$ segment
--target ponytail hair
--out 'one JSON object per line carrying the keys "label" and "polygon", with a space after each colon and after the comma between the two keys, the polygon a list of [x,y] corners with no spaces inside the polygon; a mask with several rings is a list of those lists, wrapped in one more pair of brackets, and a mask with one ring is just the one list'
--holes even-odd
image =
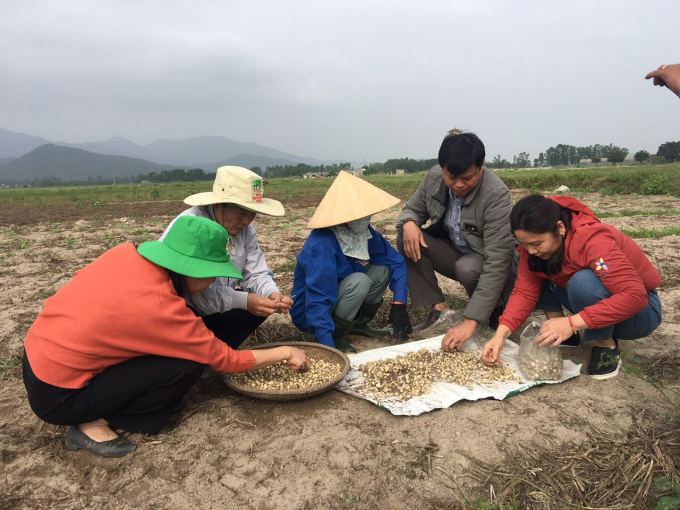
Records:
{"label": "ponytail hair", "polygon": [[[533,234],[542,234],[549,233],[560,238],[557,228],[558,220],[563,222],[567,236],[570,229],[572,216],[571,212],[554,201],[541,195],[537,194],[525,197],[517,202],[511,211],[510,220],[511,228],[513,232],[520,230]],[[563,239],[559,248],[553,256],[547,261],[533,255],[529,255],[529,268],[533,271],[544,271],[552,275],[561,273],[565,249],[565,243]]]}

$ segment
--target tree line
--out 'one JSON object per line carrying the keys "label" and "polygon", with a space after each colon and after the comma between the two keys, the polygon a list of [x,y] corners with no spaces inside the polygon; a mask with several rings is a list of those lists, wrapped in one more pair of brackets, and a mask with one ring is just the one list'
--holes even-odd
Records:
{"label": "tree line", "polygon": [[187,170],[183,169],[165,170],[158,172],[152,172],[148,174],[140,174],[135,176],[108,178],[104,178],[100,175],[95,177],[89,176],[86,181],[61,179],[53,175],[45,176],[23,181],[19,183],[13,181],[12,185],[39,187],[94,186],[118,184],[158,183],[177,182],[215,181],[216,172],[206,173],[200,168]]}
{"label": "tree line", "polygon": [[[301,177],[305,174],[309,173],[318,174],[326,174],[330,176],[336,175],[343,170],[352,170],[352,163],[344,163],[328,165],[323,165],[314,166],[301,163],[297,165],[283,165],[269,166],[263,173],[260,167],[252,167],[251,170],[267,178],[294,177]],[[396,173],[396,170],[403,170],[407,173],[415,173],[427,170],[438,163],[436,159],[419,160],[408,158],[396,158],[381,162],[365,165],[364,175],[378,174],[383,173]]]}
{"label": "tree line", "polygon": [[[627,148],[619,147],[611,144],[603,145],[598,144],[580,147],[566,144],[559,144],[540,153],[538,157],[533,159],[533,165],[528,153],[522,152],[513,158],[512,163],[498,155],[486,163],[487,167],[496,168],[534,168],[578,165],[581,159],[589,159],[594,163],[599,163],[605,158],[612,164],[623,162],[630,152]],[[667,142],[660,145],[655,157],[650,160],[649,152],[642,150],[635,153],[634,159],[641,163],[651,162],[656,164],[680,161],[680,142]]]}
{"label": "tree line", "polygon": [[353,169],[351,163],[345,163],[326,165],[323,164],[316,166],[301,163],[296,165],[277,165],[269,166],[263,171],[259,166],[251,167],[252,171],[266,178],[301,177],[305,174],[310,173],[318,174],[337,175],[340,171]]}
{"label": "tree line", "polygon": [[522,151],[518,156],[514,156],[512,162],[502,159],[499,154],[486,164],[492,168],[534,168],[578,165],[581,159],[589,159],[594,163],[600,162],[603,158],[612,163],[623,162],[630,152],[627,148],[619,147],[611,144],[603,145],[598,144],[580,147],[567,144],[558,144],[540,153],[538,157],[533,160],[533,165],[528,153]]}

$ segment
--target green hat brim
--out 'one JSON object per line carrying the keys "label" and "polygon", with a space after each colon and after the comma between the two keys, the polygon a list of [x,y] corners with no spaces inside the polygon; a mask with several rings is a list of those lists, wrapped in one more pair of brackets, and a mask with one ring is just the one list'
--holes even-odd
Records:
{"label": "green hat brim", "polygon": [[230,262],[224,262],[208,261],[195,258],[176,252],[160,241],[148,241],[140,244],[137,250],[140,255],[152,262],[176,273],[187,276],[197,278],[227,277],[230,278],[242,279],[243,277],[240,271]]}

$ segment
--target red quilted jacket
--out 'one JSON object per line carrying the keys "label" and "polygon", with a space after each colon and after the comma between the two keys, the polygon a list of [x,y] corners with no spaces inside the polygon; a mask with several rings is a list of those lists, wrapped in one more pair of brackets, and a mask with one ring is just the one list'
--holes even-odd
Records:
{"label": "red quilted jacket", "polygon": [[647,291],[655,289],[660,285],[660,274],[635,242],[612,226],[602,223],[587,206],[570,196],[555,196],[550,198],[572,212],[572,223],[565,239],[565,255],[561,272],[555,276],[529,270],[528,262],[529,255],[523,246],[519,246],[520,259],[516,283],[504,313],[499,322],[514,331],[520,328],[535,307],[545,279],[550,279],[555,285],[565,288],[571,277],[580,270],[591,269],[600,279],[611,296],[592,306],[587,307],[579,313],[590,329],[598,329],[619,323],[635,315],[648,305]]}

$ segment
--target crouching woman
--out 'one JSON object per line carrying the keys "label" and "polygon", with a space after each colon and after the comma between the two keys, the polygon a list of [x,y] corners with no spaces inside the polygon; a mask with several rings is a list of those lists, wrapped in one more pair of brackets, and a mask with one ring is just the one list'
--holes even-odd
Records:
{"label": "crouching woman", "polygon": [[[544,197],[539,194],[522,198],[512,209],[510,220],[512,230],[519,243],[520,259],[516,283],[495,335],[486,345],[481,359],[488,364],[497,364],[506,339],[521,326],[534,309],[543,310],[547,318],[536,341],[541,345],[579,345],[579,331],[583,331],[583,339],[592,345],[588,374],[595,379],[607,379],[617,375],[621,362],[618,340],[640,339],[652,333],[662,321],[661,304],[656,290],[660,283],[660,274],[635,242],[612,226],[601,223],[589,208],[574,198],[566,196]],[[563,307],[569,312],[568,317],[563,314]]]}
{"label": "crouching woman", "polygon": [[370,226],[371,215],[389,208],[399,203],[399,199],[361,179],[341,171],[329,189],[307,226],[313,229],[297,257],[292,293],[295,301],[290,311],[292,321],[301,331],[309,331],[318,342],[349,354],[356,353],[356,348],[345,339],[356,336],[381,337],[391,334],[389,329],[374,328],[368,325],[378,312],[388,285],[394,294],[389,316],[395,338],[403,339],[411,332],[412,326],[406,310],[407,290],[406,267],[404,259],[381,234]]}
{"label": "crouching woman", "polygon": [[83,449],[104,457],[120,457],[135,451],[136,444],[117,435],[115,429],[157,435],[169,418],[186,404],[186,393],[200,378],[205,365],[217,371],[229,373],[249,371],[287,359],[291,369],[309,364],[303,351],[289,347],[252,351],[235,351],[213,334],[187,305],[184,296],[199,294],[218,277],[241,278],[240,272],[231,264],[226,249],[229,234],[221,225],[204,218],[187,216],[177,219],[163,241],[144,242],[137,248],[132,244],[122,244],[110,250],[74,275],[73,279],[46,301],[43,310],[27,333],[23,363],[23,377],[31,407],[38,417],[51,424],[71,426],[66,433],[65,444],[70,451]]}

